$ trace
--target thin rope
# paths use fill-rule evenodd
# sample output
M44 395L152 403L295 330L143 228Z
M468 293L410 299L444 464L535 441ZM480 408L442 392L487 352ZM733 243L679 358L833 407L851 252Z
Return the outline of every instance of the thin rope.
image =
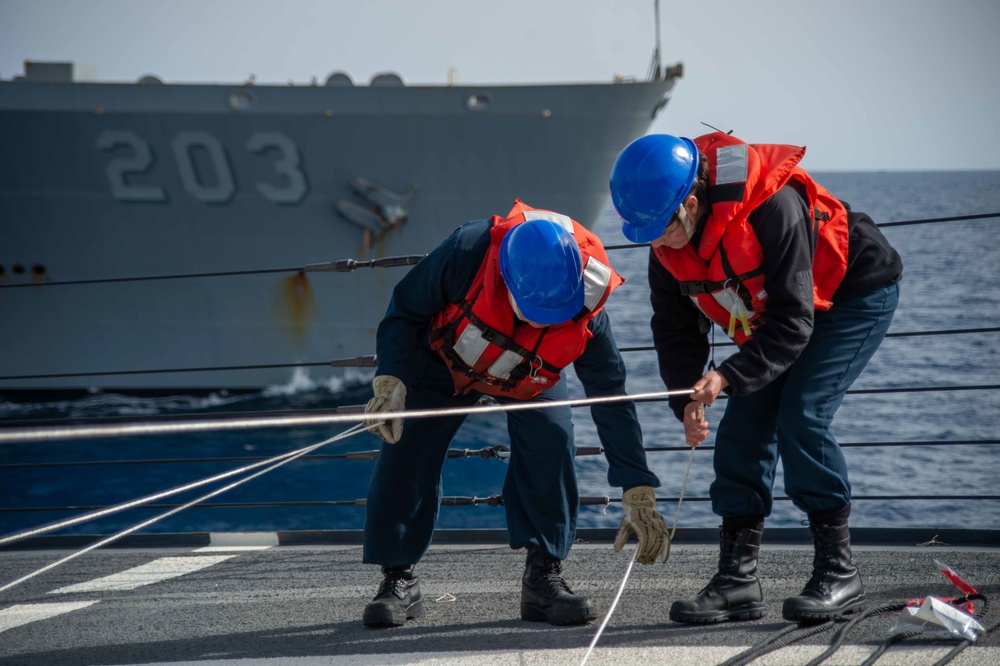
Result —
M180 423L137 423L108 426L66 426L58 428L13 428L0 431L0 444L135 435L168 434L275 427L311 425L326 425L336 423L355 423L373 418L371 414L356 413L352 414L326 414L222 420L217 419L191 420ZM569 406L595 405L627 401L646 400L693 393L691 389L553 401L530 401L499 405L483 405L442 409L408 410L377 413L383 422L399 418L424 418L541 409Z
M628 564L616 594L609 609L590 644L579 666L584 666L588 660L615 610L630 576L639 549L638 545L633 551L631 558ZM669 558L671 543L676 532L681 508L683 501L686 486L691 468L696 447L690 447L691 451L683 479L678 501L673 528L669 536L665 560Z
M678 526L681 508L685 493L686 486L692 465L695 451L697 447L691 447L691 451L689 457L684 475L678 499L678 503L675 515L674 525L672 529L668 543L668 547L666 555L669 559L670 549L671 545Z
M324 445L364 431L363 425L356 425L343 433L321 443L269 458L256 463L222 473L164 491L61 521L34 528L28 531L0 538L0 546L33 536L42 534L109 515L180 493L254 469L271 464L276 461L284 459L294 459Z
M109 544L127 535L144 528L204 501L238 486L286 464L312 450L333 442L359 433L364 430L362 426L355 426L340 434L324 441L305 448L290 456L277 456L282 459L270 466L224 487L217 489L201 497L195 499L183 505L135 525L84 548L25 576L0 587L1 593L54 568L96 549Z
M634 564L639 549L638 545L633 551L625 572L610 608L590 644L587 652L582 659L580 666L584 666L592 653L602 633L610 619L620 599Z

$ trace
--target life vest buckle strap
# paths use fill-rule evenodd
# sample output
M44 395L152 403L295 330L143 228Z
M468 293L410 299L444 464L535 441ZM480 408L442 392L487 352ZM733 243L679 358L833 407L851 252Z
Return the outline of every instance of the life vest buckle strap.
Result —
M722 282L714 281L687 281L678 283L682 295L689 296L708 294L721 289L726 285Z
M481 332L481 337L491 344L495 345L506 351L510 351L516 353L525 358L530 358L528 350L523 347L507 336L494 329L487 327Z

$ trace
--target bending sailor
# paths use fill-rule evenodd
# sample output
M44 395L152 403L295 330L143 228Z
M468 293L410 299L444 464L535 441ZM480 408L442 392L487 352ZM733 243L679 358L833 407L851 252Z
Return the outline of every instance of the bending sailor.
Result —
M602 305L623 280L611 266L599 238L565 215L529 207L517 200L509 215L464 223L399 281L377 333L377 369L373 384L375 395L365 409L374 416L365 423L384 440L367 496L363 562L382 566L383 583L362 616L366 626L396 626L422 613L422 600L414 568L430 545L442 495L441 472L448 447L465 416L379 421L374 415L382 411L470 406L486 393L500 402L566 400L569 395L561 371L572 363L588 397L625 394L625 368ZM570 408L564 407L506 412L511 451L503 492L510 548L527 548L521 595L521 619L562 625L584 623L596 618L592 603L573 592L562 577L562 565L574 541L579 503ZM647 466L633 401L594 405L591 410L609 466L608 483L623 488L624 516L615 547L618 551L633 532L639 539L638 562L649 564L667 553L667 527L654 505L658 479Z

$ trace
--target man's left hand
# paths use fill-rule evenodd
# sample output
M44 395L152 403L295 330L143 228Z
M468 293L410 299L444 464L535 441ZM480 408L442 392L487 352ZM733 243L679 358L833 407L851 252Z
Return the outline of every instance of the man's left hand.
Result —
M691 400L707 405L711 405L718 396L722 390L729 386L729 382L721 373L716 370L710 370L692 386Z
M625 491L622 497L622 506L625 513L614 542L614 552L620 552L633 532L638 538L638 550L636 561L642 564L651 564L661 557L663 562L668 561L670 544L666 522L662 516L655 508L655 499L654 488L647 486L638 486Z

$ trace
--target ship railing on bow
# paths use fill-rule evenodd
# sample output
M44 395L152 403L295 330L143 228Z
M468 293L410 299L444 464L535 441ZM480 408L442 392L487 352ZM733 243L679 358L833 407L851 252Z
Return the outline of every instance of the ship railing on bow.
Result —
M291 462L323 460L372 461L379 457L377 449L337 453L319 453L320 444L276 457L248 456L181 457L175 458L66 461L49 460L40 445L37 459L0 464L5 475L32 468L86 468L114 466L163 466L198 463L249 463L246 467L226 474L230 476L242 471ZM72 439L88 428L88 436L115 436L129 420L117 417L71 422L64 420L0 421L0 446L11 441L14 434L21 434L20 442L31 441L30 432L49 433L37 441L51 441L54 427L64 439ZM204 278L264 272L313 271L345 272L365 267L374 268L411 265L420 259L420 255L363 261L347 259L295 268L106 279L27 285L0 285L5 288L54 286L135 280ZM304 363L286 363L196 368L171 368L132 370L106 370L87 373L0 376L0 381L95 376L273 368L302 368L324 366L375 367L375 356ZM983 492L918 492L902 494L855 494L852 499L861 502L939 502L943 501L1000 502L1000 495L991 488ZM312 508L338 506L364 507L365 499L351 497L320 501L210 502L206 498L196 504L201 508L240 510L263 508ZM851 441L840 443L844 449L879 447L988 447L1000 444L1000 438L965 439L907 440L909 441ZM331 410L283 410L270 412L245 412L212 415L211 422L223 429L227 420L244 423L256 420L262 427L277 417L290 424L301 423ZM852 389L847 394L875 394L932 392L990 392L1000 389L1000 384L958 385L945 385ZM121 507L73 504L53 506L0 506L0 514L50 514L94 513L104 515ZM888 333L889 339L937 336L997 335L1000 326L893 332ZM157 501L173 494L169 491L131 502L127 508L175 512L192 505ZM448 458L481 458L504 459L509 451L504 444L476 449L451 449ZM452 496L443 498L442 506L452 507L502 504L502 496L488 493L481 496ZM147 432L157 432L157 424L198 424L199 417L188 415L162 415L143 418ZM1000 217L1000 213L888 222L879 226L899 226ZM581 506L608 505L621 500L605 496L582 496ZM688 446L646 446L645 451L655 454L690 451ZM51 531L41 527L0 540L0 547L19 540L28 533ZM601 447L578 447L577 456L591 456L603 453ZM650 346L621 347L622 353L642 353L654 349ZM356 415L361 406L340 408L339 413ZM685 497L684 502L709 502L708 496ZM609 245L607 250L634 249L640 245ZM660 496L658 502L677 503L678 497ZM635 401L666 401L666 397L639 398ZM714 450L711 445L698 447L702 451ZM364 432L360 424L351 433ZM776 497L776 501L789 501L788 497ZM712 343L716 348L732 344Z

